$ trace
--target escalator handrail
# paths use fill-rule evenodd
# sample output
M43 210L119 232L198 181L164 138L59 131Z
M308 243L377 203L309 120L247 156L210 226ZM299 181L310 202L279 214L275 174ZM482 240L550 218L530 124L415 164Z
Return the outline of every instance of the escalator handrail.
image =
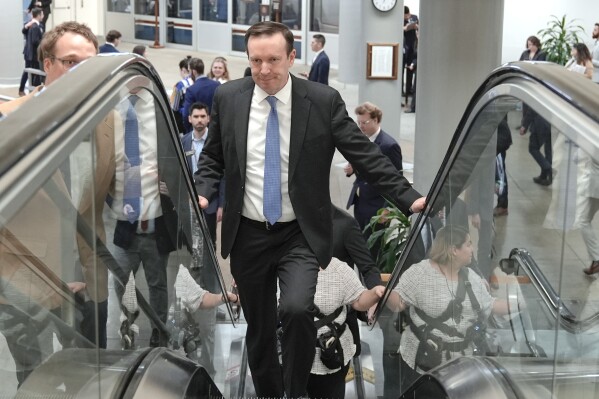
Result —
M384 293L375 310L373 326L374 326L401 274L406 266L405 262L413 248L428 218L435 212L430 204L434 204L443 188L443 184L456 157L455 151L463 144L465 137L469 131L471 114L476 110L480 100L493 88L516 78L531 80L547 89L572 105L594 121L599 123L599 87L589 86L587 82L564 68L563 66L548 62L539 62L523 61L509 63L495 69L479 87L469 102L459 122L444 158L427 195L427 202L426 207L418 216L408 237L404 248L397 260L394 270ZM394 203L391 199L383 196L389 203ZM599 149L599 138L594 138L597 142Z
M577 318L575 314L566 306L559 295L547 279L530 253L524 249L518 248L514 248L510 253L510 259L514 259L530 278L534 286L535 286L552 313L559 318L560 324L568 331L575 333L583 332L597 325L599 321L599 313L582 320Z

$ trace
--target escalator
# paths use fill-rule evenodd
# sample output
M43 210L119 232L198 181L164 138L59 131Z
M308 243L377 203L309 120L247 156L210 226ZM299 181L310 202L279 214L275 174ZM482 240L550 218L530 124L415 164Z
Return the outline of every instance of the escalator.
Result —
M167 97L157 73L146 60L130 55L94 58L80 64L29 101L0 121L0 308L0 397L145 397L188 398L223 397L226 359L216 357L214 346L228 346L235 334L223 339L218 334L222 324L233 326L232 305L225 303L226 320L210 330L202 325L201 344L195 314L178 310L185 295L173 289L181 268L189 267L199 282L208 271L214 277L211 292L220 298L226 287L204 219L200 212ZM129 104L135 104L139 150L136 164L129 149L132 145L127 130ZM192 262L200 256L201 270L194 270ZM132 220L129 198L137 200ZM140 267L135 279L125 270ZM197 337L201 352L191 345ZM121 302L116 289L123 289ZM130 186L140 186L134 195Z
M243 351L244 324L235 330L233 308L226 304L226 319L215 324L212 361L188 353L179 294L170 293L167 320L157 312L151 290L141 275L124 295L139 308L133 350L123 350L120 330L125 323L114 286L129 278L121 271L116 235L118 223L127 221L121 196L128 169L124 160L125 108L135 96L143 102L145 137L154 149L149 156L153 168L147 173L159 187L160 206L147 206L166 221L164 237L170 245L167 262L168 287L174 286L179 265L190 266L196 256L216 277L215 295L224 292L226 284L200 212L163 85L148 61L129 55L90 58L0 122L0 379L0 397L34 397L50 393L55 397L248 397L253 390ZM403 320L381 303L377 311L380 325L372 329L362 326L362 355L352 375L360 377L357 391L349 380L347 397L368 397L422 397L417 393L436 389L439 397L583 397L594 397L597 376L596 321L599 310L599 281L582 273L589 260L580 231L581 188L595 182L585 171L599 159L599 88L555 65L516 63L495 70L470 101L428 196L428 207L416 221L388 287L395 288L402 272L425 256L416 247L432 217L446 224L458 224L469 228L478 261L473 270L489 279L491 294L509 304L508 315L491 319L486 333L488 356L460 356L423 375L412 387L401 386L398 352ZM531 179L539 171L517 133L523 101L552 125L555 176L551 188L536 186ZM497 127L506 116L515 141L507 156L511 200L508 217L494 218ZM105 350L101 335L82 328L86 323L98 330L103 305L108 315ZM111 126L113 149L105 153L101 126ZM149 347L154 329L170 349ZM73 294L73 283L86 282L86 289Z
M422 376L412 378L399 366L384 369L385 382L395 380L401 385L385 391L385 397L423 398L434 397L462 398L467 397L528 398L599 397L597 340L599 309L599 289L596 276L584 271L594 258L594 238L598 230L594 205L598 201L599 167L599 86L557 65L546 63L512 63L495 70L476 92L459 124L442 165L428 194L427 209L416 220L376 314L383 315L404 273L426 257L420 251L434 220L445 229L459 227L468 231L473 243L474 262L468 267L488 283L472 289L490 293L494 304L505 304L506 313L498 313L493 306L484 329L484 345L469 344L483 349L454 354L447 352L440 365L427 372L419 368L418 353L412 365ZM503 188L498 176L500 170L508 175L509 199L509 215L495 216L493 212L497 194ZM507 123L514 143L507 152L505 169L497 157L498 133L502 123ZM533 178L541 172L536 156L552 159L552 181L549 186L536 183ZM519 135L523 113L528 109L534 111L536 119L524 136ZM539 149L536 144L543 133L551 136L551 146ZM401 341L406 324L401 325L393 332ZM409 353L409 345L402 340L398 351ZM448 281L437 290L451 291L452 284ZM461 308L449 320L460 320Z

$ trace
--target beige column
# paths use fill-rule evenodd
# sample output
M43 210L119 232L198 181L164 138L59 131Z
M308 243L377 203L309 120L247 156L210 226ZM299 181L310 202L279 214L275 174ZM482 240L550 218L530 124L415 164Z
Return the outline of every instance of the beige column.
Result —
M7 1L2 3L2 13L0 13L0 26L2 26L2 35L0 35L0 53L2 56L2 62L0 62L0 85L18 85L24 66L23 49L24 45L23 36L21 32L23 25L23 19L24 13L22 7L22 1ZM17 96L17 87L13 95Z
M416 188L424 194L428 191L441 164L459 121L474 92L493 69L501 64L501 59L504 0L489 1L471 0L457 0L429 1L420 1L420 39L418 51L418 64L416 117L414 182Z

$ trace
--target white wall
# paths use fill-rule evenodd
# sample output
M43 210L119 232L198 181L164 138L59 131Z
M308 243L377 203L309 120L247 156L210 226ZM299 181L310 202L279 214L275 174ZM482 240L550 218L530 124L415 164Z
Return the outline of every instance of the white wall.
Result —
M541 29L545 28L552 14L560 17L566 14L566 20L577 19L576 24L582 25L585 29L585 33L582 37L583 41L589 45L594 24L599 22L599 1L579 0L505 0L502 62L518 60L525 47L526 38L532 35L540 37L537 33Z

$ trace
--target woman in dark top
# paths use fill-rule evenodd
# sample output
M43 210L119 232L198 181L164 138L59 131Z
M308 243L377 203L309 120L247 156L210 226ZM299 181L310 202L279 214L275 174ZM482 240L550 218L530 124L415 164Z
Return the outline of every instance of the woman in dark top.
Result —
M527 49L523 52L519 60L522 61L546 61L546 55L541 49L541 43L539 39L535 36L530 36L527 40L526 45Z

